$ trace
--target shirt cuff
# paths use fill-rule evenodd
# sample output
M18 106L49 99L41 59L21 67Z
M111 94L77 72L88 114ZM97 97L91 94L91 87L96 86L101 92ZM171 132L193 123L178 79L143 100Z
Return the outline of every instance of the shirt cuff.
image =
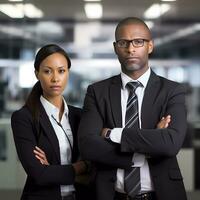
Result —
M116 128L112 129L110 134L110 138L112 142L119 143L120 145L121 141L121 140L123 128Z
M134 164L133 163L132 167L140 167L144 165L145 160L145 156L143 154L135 153L134 153L132 161Z

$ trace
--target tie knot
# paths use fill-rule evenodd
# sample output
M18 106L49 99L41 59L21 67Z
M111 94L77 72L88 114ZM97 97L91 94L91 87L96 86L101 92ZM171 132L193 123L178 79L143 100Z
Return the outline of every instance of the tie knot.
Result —
M135 91L137 87L138 87L142 85L139 81L135 82L129 82L125 85L127 86L129 90L131 90Z

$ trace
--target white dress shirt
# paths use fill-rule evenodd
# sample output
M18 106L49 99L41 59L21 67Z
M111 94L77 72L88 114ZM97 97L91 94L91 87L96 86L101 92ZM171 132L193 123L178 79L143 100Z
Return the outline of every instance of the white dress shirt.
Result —
M136 80L131 79L131 78L122 72L121 73L122 84L121 93L121 97L122 117L122 128L115 128L111 130L110 138L113 142L117 143L121 143L121 138L123 129L125 126L125 122L126 106L128 98L129 92L127 88L126 87L127 82L138 81L142 83L143 87L138 87L135 92L137 96L138 99L139 123L141 129L141 107L143 99L145 89L150 76L150 67L143 75ZM134 163L133 167L140 167L141 188L142 193L143 192L148 191L153 191L153 185L151 179L148 163L145 157L145 155L137 153L133 153L133 163ZM118 169L117 172L117 180L115 186L116 191L124 193L124 170L122 169Z
M46 112L53 127L55 132L58 139L60 152L61 164L62 165L71 164L71 160L72 156L71 148L68 139L69 139L72 147L73 147L73 137L71 129L68 118L68 107L63 97L64 107L64 112L60 122L59 119L59 109L42 96L41 95L40 100ZM75 191L75 189L73 185L61 185L61 196L65 196L70 193L74 191ZM61 124L62 128L59 126L57 122L58 122ZM67 137L66 135L67 133Z

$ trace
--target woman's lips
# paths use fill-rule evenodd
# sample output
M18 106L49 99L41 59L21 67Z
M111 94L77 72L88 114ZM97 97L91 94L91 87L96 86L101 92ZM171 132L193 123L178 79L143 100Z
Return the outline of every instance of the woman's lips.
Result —
M50 88L54 90L60 90L61 86L51 86Z

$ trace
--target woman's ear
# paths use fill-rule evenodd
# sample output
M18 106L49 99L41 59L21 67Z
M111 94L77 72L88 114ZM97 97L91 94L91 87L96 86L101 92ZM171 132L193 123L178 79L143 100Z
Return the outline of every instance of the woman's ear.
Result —
M37 70L33 71L35 72L35 75L37 79L39 79L38 76L38 71Z

